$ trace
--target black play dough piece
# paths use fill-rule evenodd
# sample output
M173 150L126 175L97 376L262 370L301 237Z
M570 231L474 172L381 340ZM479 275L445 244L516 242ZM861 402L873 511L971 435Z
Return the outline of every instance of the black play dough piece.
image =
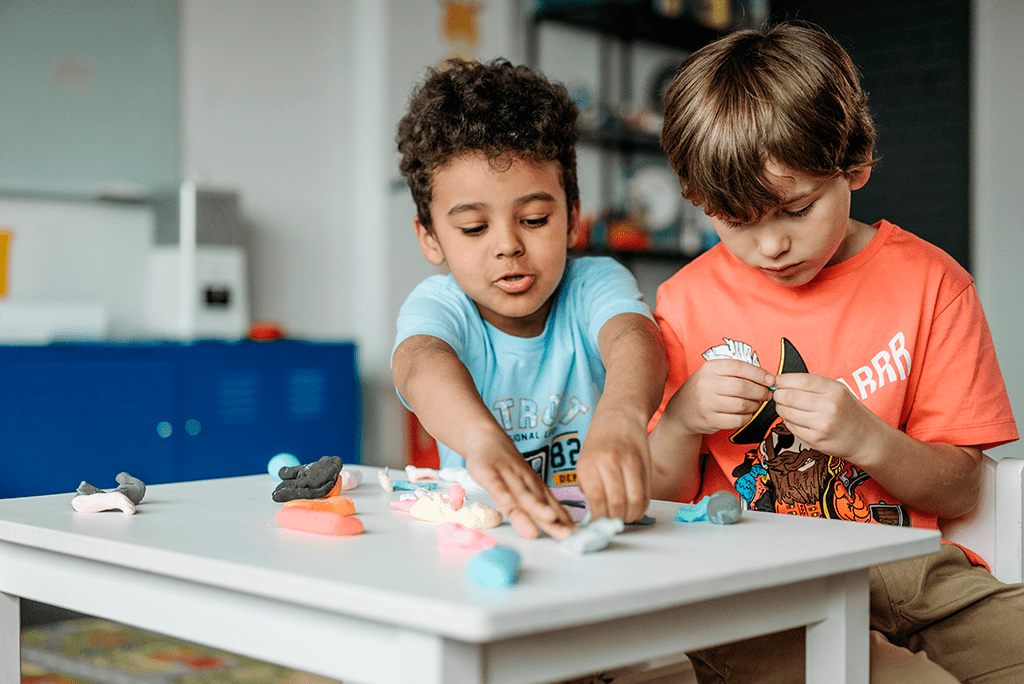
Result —
M275 489L272 495L273 500L279 502L302 498L307 499L321 498L327 495L335 484L343 466L342 458L336 456L324 456L316 462L305 465L282 467L279 471L279 476L282 480Z
M729 439L733 444L756 444L761 442L778 417L774 398L770 399L761 404L748 423L732 434ZM807 373L808 369L796 348L787 338L781 338L781 345L782 349L778 374L791 373Z

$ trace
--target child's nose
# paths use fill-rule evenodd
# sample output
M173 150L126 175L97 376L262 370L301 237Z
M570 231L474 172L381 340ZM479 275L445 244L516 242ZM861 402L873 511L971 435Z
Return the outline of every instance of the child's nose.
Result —
M515 256L521 254L523 250L523 244L516 226L510 225L499 225L493 233L495 240L495 251L498 256Z
M762 256L767 258L774 259L782 255L787 252L790 246L790 241L788 236L782 232L769 230L763 232L758 237L758 249Z

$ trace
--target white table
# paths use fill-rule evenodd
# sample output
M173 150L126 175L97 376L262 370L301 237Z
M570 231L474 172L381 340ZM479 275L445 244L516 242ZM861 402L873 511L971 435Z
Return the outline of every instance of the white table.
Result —
M868 566L930 553L939 549L938 532L764 514L746 514L738 525L673 522L678 503L653 502L656 525L629 527L605 551L576 557L550 538L523 541L505 524L489 532L523 556L519 583L508 589L484 589L464 578L465 561L440 557L433 525L397 514L388 504L398 496L379 489L373 469L363 468L368 475L352 496L365 533L347 538L320 537L286 530L274 522L273 479L268 475L152 486L135 515L74 513L68 494L0 501L0 684L19 683L19 598L30 599L350 682L502 683L551 681L806 624L809 683L868 683Z

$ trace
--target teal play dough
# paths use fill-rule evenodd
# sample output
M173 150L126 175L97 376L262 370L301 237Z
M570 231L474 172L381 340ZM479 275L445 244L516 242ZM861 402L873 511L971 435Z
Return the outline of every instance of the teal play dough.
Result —
M511 586L517 582L521 558L519 553L513 549L506 547L497 546L481 551L472 557L465 568L466 575L471 581L480 586L490 588L499 588Z
M735 495L725 490L721 490L706 496L700 501L694 504L685 504L677 509L675 517L675 522L686 522L709 521L715 524L735 524L742 516L742 508L738 499Z
M294 467L300 465L300 462L296 456L290 453L284 452L272 457L268 463L268 473L273 476L277 482L281 482L282 479L279 473L282 468L289 467Z

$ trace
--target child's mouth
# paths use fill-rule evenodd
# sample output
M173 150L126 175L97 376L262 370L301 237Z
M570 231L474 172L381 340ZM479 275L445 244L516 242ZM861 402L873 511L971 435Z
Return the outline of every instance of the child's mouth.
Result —
M505 276L497 281L498 287L511 294L517 294L523 292L529 288L534 281L533 276L518 274L514 274Z

